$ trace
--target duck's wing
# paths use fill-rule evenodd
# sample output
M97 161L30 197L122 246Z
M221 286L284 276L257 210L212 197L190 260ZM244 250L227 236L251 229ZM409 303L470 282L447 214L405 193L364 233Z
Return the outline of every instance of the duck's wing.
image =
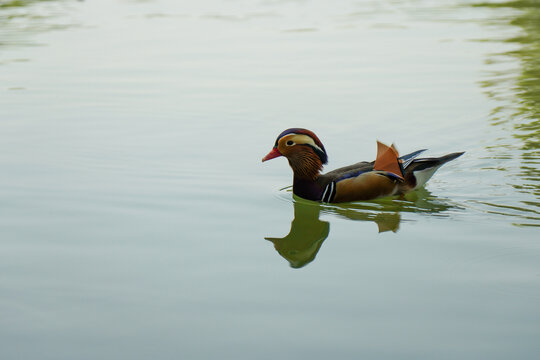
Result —
M407 168L412 161L422 153L428 149L422 149L411 153L404 155L399 158L400 161L401 159L402 168L405 169Z

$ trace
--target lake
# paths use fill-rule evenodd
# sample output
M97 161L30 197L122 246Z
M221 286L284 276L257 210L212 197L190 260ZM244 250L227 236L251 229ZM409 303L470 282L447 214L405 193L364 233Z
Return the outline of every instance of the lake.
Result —
M5 359L459 359L532 359L540 356L540 13L538 1L365 0L332 2L320 0L94 1L0 0L0 319L0 358ZM284 158L260 163L282 130L300 126L315 131L329 154L327 170L376 157L376 140L395 144L403 154L427 147L429 157L464 150L466 154L442 167L424 188L406 196L340 205L316 204L291 196L292 173Z

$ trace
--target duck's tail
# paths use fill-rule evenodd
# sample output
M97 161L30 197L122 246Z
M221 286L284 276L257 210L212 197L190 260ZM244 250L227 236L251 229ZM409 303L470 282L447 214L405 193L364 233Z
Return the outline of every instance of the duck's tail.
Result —
M404 169L405 184L412 190L416 189L424 185L442 165L464 154L464 152L457 152L436 158L421 158L412 160Z

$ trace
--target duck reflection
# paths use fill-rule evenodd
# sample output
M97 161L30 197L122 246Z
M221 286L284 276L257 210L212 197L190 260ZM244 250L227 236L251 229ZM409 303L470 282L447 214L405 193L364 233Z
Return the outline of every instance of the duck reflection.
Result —
M368 202L332 205L312 202L293 196L294 214L289 233L283 238L264 237L272 242L277 252L288 261L292 268L301 268L313 261L330 231L330 223L319 219L321 214L328 214L353 220L364 221L372 221L377 225L379 233L388 231L397 232L401 221L401 212L440 214L455 206L433 196L426 189L421 189L398 199L389 198Z
M300 268L313 261L322 244L329 234L330 226L329 222L319 220L321 209L320 204L295 199L294 206L294 217L291 223L291 228L289 234L282 238L274 238L266 237L265 239L273 242L275 248L281 256L288 260L292 268Z

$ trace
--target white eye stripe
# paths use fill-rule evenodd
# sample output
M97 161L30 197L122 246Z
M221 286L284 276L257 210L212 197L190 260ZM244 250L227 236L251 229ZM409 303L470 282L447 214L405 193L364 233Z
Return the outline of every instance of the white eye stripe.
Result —
M321 152L324 153L324 151L318 146L313 142L313 139L312 142L313 143L309 144Z
M301 144L305 144L309 145L313 147L319 151L323 153L325 152L314 142L314 141L310 136L302 134L301 134L292 133L288 135L293 135L296 140L302 140L300 141L296 141L296 143Z

